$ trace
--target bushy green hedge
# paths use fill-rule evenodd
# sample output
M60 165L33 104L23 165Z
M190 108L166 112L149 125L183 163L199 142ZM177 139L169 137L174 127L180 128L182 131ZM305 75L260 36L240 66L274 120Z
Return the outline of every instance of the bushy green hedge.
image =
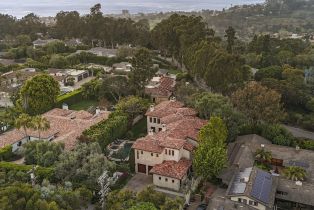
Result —
M310 150L314 150L314 141L309 139L298 139L297 138L296 143L300 148Z
M65 103L68 105L71 105L79 102L84 99L83 98L82 92L83 93L82 89L78 89L76 90L71 92L60 96L57 99L57 105L55 106L60 107L62 107L62 104Z
M12 145L9 145L5 147L0 149L0 161L9 161L14 155L12 151Z
M0 162L0 171L5 172L9 177L9 175L13 175L13 177L20 176L21 179L25 180L29 180L30 175L28 173L32 168L34 166L28 165L22 165L9 162L5 162L4 161ZM52 182L56 181L55 180L54 172L54 168L42 167L37 167L35 173L37 180L37 181L41 182L44 179L46 179Z
M128 127L128 118L125 114L117 115L116 113L112 113L107 120L103 120L103 121L91 127L83 132L83 136L87 137L89 140L93 141L97 141L103 149L109 144L115 140L124 136L127 131Z

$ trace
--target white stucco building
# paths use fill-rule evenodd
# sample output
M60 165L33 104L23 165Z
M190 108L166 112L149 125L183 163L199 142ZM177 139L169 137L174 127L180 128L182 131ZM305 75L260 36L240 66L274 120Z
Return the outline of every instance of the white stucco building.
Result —
M155 186L175 191L179 191L185 183L191 168L192 160L192 153L197 145L197 138L198 132L207 122L196 117L196 112L192 109L183 107L183 104L174 100L163 102L156 106L150 108L146 114L147 118L149 131L147 136L136 141L133 146L135 153L135 167L137 173L142 173L153 176L153 182Z

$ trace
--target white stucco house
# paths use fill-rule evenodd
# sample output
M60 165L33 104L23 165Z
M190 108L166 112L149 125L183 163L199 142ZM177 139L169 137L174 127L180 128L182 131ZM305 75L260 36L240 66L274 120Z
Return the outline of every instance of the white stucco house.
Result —
M146 114L148 123L149 130L147 136L139 139L132 145L135 153L135 168L137 173L144 173L144 174L153 176L153 182L156 187L165 188L174 191L180 191L181 189L186 183L192 164L192 153L197 145L197 138L198 132L207 122L196 117L196 112L191 109L183 107L183 104L174 100L169 101L165 101L155 106L150 108Z

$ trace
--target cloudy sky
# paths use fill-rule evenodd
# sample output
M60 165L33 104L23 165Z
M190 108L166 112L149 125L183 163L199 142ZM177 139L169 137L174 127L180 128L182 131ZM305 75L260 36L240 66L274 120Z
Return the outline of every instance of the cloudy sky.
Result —
M61 10L67 11L72 10L76 10L84 14L88 12L91 6L97 3L101 3L105 13L119 13L123 9L129 9L132 13L143 12L168 11L179 10L189 11L193 10L212 9L220 9L238 4L251 4L264 2L264 0L0 0L0 13L4 13L20 17L32 12L42 16L49 16L54 15Z

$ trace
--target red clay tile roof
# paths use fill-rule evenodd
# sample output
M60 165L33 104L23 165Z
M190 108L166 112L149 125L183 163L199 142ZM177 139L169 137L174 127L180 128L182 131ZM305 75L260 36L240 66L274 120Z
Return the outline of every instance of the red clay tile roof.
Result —
M65 149L73 149L77 142L77 138L81 135L83 131L103 120L108 118L110 112L101 112L99 115L95 116L85 111L79 111L65 110L56 108L42 115L50 122L50 129L41 133L41 138L48 138L52 136L55 136L54 142L63 142L65 145ZM12 144L21 140L25 136L22 130L13 129L1 135L0 136L0 148ZM38 137L38 132L30 129L27 132L28 136Z
M197 140L198 133L201 128L205 125L206 125L207 121L196 117L191 117L189 118L188 118L171 123L167 125L167 130L169 133L169 137L182 139L191 138L195 140Z
M164 148L160 146L159 142L156 142L158 141L147 138L143 138L136 140L136 141L132 146L133 149L136 149L145 151L150 152L157 153L161 154L162 153Z
M176 113L171 114L161 118L160 120L162 124L167 124L181 120L186 118L187 117L192 116L196 116L197 112L194 109L190 108L177 108L176 110L172 110Z
M183 146L184 149L191 152L195 149L195 146L192 144L188 142L186 142Z
M169 115L174 114L176 113L178 108L182 108L184 105L183 103L176 101L165 101L155 106L153 111L149 110L146 112L146 116L149 116L161 118Z
M154 174L177 179L181 180L187 173L192 164L192 163L190 160L182 159L178 162L174 161L165 161L161 164L158 164L154 166L150 172Z
M174 78L168 77L161 77L160 82L160 84L154 88L146 88L145 91L148 94L150 94L154 96L166 97L170 97L172 94L173 93L176 82Z

